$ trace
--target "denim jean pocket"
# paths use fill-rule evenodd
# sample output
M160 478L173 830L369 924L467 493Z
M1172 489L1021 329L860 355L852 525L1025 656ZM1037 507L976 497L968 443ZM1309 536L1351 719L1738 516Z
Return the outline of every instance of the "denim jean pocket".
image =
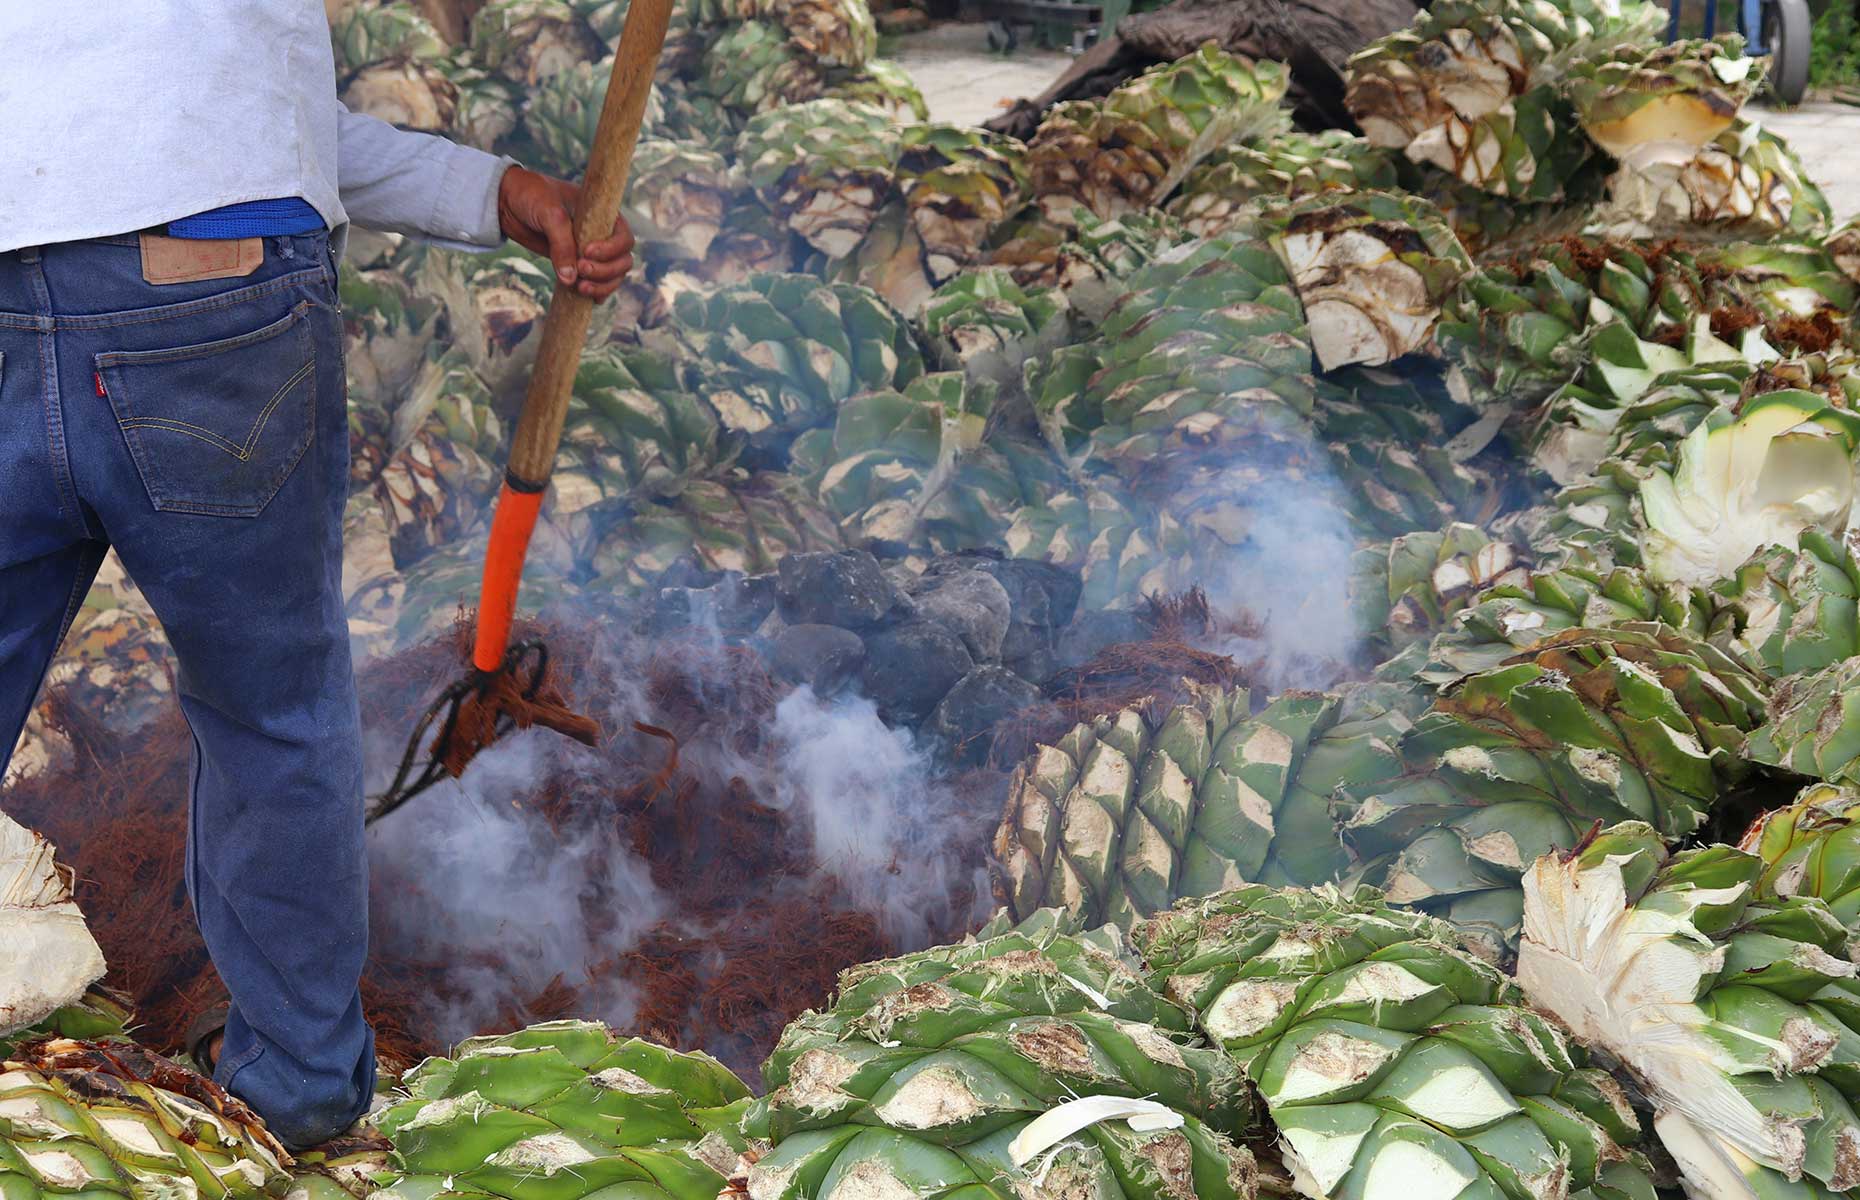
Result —
M108 398L155 510L235 517L256 517L283 485L313 440L316 410L316 356L308 303L300 303L281 319L248 333L203 344L167 349L108 352L95 356L100 388Z

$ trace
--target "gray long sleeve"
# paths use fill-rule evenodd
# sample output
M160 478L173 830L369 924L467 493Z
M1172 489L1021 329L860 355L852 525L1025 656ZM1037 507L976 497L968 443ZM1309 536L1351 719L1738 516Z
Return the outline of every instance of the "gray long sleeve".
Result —
M352 112L338 102L338 181L342 205L353 223L370 229L418 236L461 249L490 249L504 242L497 215L497 197L502 175L515 161L454 143L442 137L402 130L371 116Z

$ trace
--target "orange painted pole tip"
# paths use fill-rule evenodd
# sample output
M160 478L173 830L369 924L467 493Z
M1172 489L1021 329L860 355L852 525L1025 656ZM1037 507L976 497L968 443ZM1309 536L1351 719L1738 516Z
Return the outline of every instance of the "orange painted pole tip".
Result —
M543 498L543 491L516 490L507 480L500 491L487 550L477 620L473 665L482 672L495 672L501 668L508 648L525 558Z

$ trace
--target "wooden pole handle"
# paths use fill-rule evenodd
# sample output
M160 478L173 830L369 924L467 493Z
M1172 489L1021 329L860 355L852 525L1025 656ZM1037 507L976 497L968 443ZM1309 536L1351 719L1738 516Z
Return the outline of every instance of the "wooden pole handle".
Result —
M553 466L595 304L572 287L557 285L547 311L537 357L513 439L504 482L494 514L481 588L472 662L483 673L501 669L508 645L527 548ZM576 216L576 242L582 246L610 235L620 211L632 160L669 23L673 0L631 0L597 127L589 167L580 192Z
M610 83L598 121L590 163L582 185L576 218L576 237L580 245L608 237L620 212L631 164L670 19L673 0L631 0L615 56ZM541 491L550 478L574 381L595 305L572 287L557 286L548 309L538 353L512 443L507 472L514 485Z

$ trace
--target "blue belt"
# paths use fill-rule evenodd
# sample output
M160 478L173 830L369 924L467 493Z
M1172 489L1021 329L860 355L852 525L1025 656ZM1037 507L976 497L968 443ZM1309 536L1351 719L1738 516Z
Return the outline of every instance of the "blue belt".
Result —
M235 239L253 237L298 235L324 231L327 227L319 213L305 200L295 197L286 199L269 199L231 205L167 223L167 234L172 237L190 239Z

